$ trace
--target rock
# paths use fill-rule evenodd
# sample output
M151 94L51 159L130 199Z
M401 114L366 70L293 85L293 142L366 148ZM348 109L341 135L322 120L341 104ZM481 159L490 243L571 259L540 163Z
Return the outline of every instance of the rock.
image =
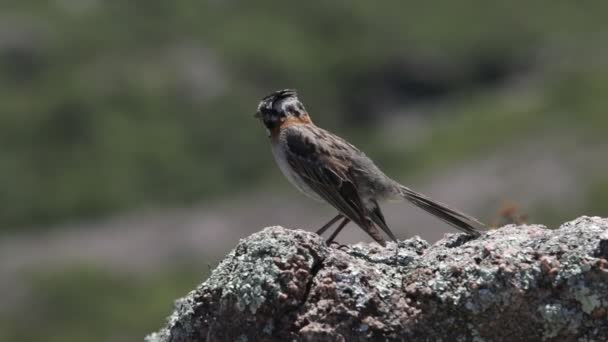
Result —
M608 220L597 217L582 217L553 231L539 225L518 226L512 225L489 231L476 240L462 234L451 234L432 245L416 237L383 248L374 244L359 244L351 246L326 246L320 237L310 232L271 227L242 240L214 271L208 280L176 303L176 308L166 327L146 338L148 342L211 341L402 341L608 341L608 269L605 257Z

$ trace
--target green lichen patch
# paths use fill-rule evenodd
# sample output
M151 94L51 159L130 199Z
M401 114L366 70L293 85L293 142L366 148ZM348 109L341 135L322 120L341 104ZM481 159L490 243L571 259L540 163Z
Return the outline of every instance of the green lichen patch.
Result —
M608 230L608 220L595 217L582 217L553 230L538 225L505 227L490 231L475 239L459 234L450 234L432 246L416 237L383 248L375 244L358 244L353 246L329 247L314 233L271 227L242 240L200 287L178 302L167 328L147 338L149 342L173 341L242 341L327 340L337 341L396 340L493 341L511 340L534 341L562 341L566 340L595 341L608 340L608 271L608 262L603 258L601 241Z

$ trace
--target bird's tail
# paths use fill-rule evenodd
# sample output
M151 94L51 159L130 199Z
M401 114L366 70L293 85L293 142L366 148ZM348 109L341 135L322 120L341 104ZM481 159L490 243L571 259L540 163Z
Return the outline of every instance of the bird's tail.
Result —
M487 229L485 225L476 219L451 208L441 203L436 202L424 195L416 192L402 185L400 189L402 197L411 203L420 208L435 216L456 228L468 234L476 237L480 236L480 232Z

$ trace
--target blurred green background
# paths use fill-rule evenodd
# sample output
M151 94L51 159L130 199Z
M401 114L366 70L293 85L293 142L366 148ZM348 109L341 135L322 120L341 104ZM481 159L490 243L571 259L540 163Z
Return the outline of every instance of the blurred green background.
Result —
M133 341L159 328L173 301L203 280L211 267L242 237L267 225L280 224L296 227L320 225L332 211L296 195L274 166L263 128L252 117L260 98L277 89L296 87L316 123L347 138L371 155L391 176L493 223L506 200L515 203L529 220L551 226L583 214L608 216L608 95L608 2L527 1L491 2L479 0L427 2L389 1L309 2L213 0L52 0L4 0L0 6L0 206L0 341ZM393 207L387 216L403 238L417 233L433 240L444 232L422 227Z

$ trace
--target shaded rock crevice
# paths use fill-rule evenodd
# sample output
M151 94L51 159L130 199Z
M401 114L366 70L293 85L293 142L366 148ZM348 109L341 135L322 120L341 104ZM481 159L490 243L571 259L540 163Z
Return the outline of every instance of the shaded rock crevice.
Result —
M321 260L316 262L313 266L311 270L309 279L306 285L306 289L303 298L302 302L300 304L300 308L304 307L304 306L309 299L309 296L311 291L314 284L315 279L321 270L324 266L323 260Z
M451 234L432 245L416 237L381 247L372 243L340 247L328 246L315 233L272 226L243 240L217 267L206 282L176 303L176 308L166 327L146 338L149 342L172 341L319 341L408 340L424 341L447 340L470 341L596 341L608 339L608 262L605 257L608 220L596 217L582 217L553 230L538 225L508 226L487 232L477 239L471 239L461 234Z

